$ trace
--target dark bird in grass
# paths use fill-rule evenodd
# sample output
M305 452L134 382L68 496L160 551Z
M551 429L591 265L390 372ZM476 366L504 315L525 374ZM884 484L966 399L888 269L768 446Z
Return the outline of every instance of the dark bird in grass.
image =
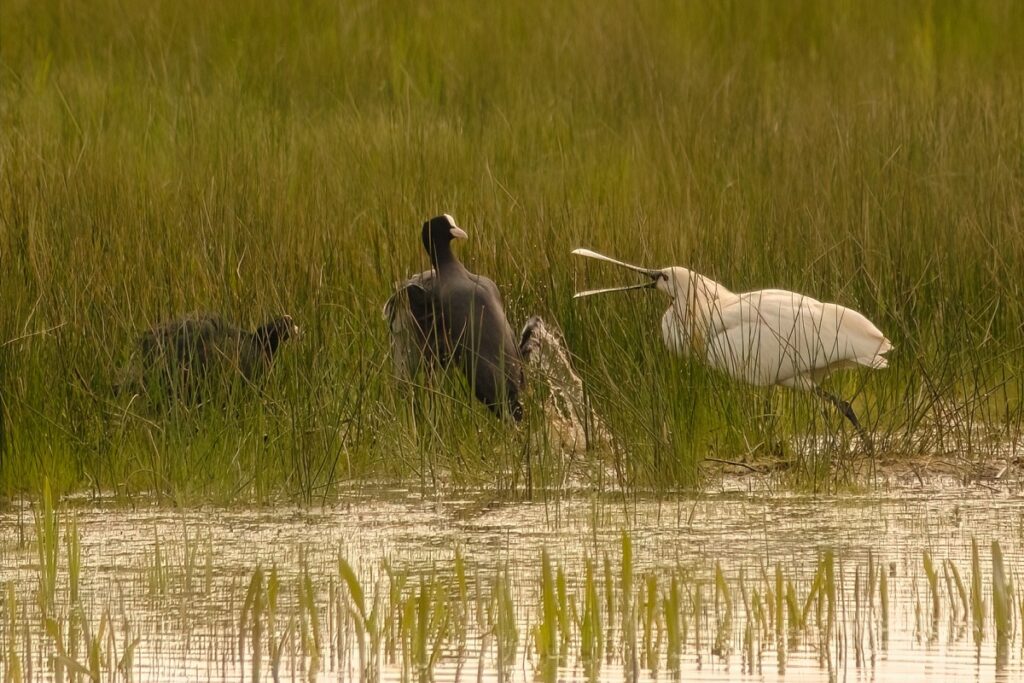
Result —
M299 329L290 316L284 315L272 319L252 332L240 328L218 315L201 315L176 320L158 325L143 333L139 341L140 369L142 390L162 394L162 398L179 400L194 404L203 402L220 387L255 386L270 368L282 343L299 334Z
M384 312L392 330L392 350L399 374L410 380L426 364L426 370L451 363L459 367L474 391L475 396L497 416L509 415L518 422L524 416L520 396L524 383L521 355L504 311L500 293L492 280L468 271L452 252L451 241L468 237L450 215L445 214L431 219L423 224L422 241L431 263L431 270L420 273L402 283L385 305Z

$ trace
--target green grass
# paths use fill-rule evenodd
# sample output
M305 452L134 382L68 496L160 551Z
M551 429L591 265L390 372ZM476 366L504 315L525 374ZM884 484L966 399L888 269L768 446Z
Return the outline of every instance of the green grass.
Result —
M1019 438L1024 409L1022 362L1024 239L1021 212L1024 7L1012 0L973 3L885 2L489 3L421 3L89 2L9 0L0 4L0 484L0 495L40 490L46 476L58 491L156 492L172 500L314 500L359 479L413 478L430 488L481 485L513 494L558 483L556 453L526 453L528 438L496 423L453 382L442 396L411 398L391 382L380 306L396 280L426 267L417 231L425 217L448 210L471 234L459 255L501 286L513 326L537 312L562 326L593 398L621 446L586 460L590 470L617 472L607 486L667 490L699 484L701 459L776 452L793 434L848 435L842 423L805 396L740 387L692 363L667 357L658 337L663 300L641 294L574 303L570 293L620 275L574 261L569 249L585 246L651 266L687 265L737 290L780 286L856 307L896 342L890 370L869 376L850 372L831 380L876 432L879 452L901 458L954 450L967 466L990 457L993 441ZM109 393L141 328L197 309L222 311L253 327L274 312L289 312L307 333L285 351L261 399L234 408L154 414ZM851 449L843 437L824 450L783 447L799 480L817 486L836 477L831 462Z

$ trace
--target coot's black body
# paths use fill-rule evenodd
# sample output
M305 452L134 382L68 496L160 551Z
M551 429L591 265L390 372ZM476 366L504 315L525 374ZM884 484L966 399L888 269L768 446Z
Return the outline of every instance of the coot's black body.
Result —
M423 244L431 260L432 270L414 276L405 282L384 307L391 324L396 363L403 372L414 375L423 360L430 365L455 362L473 387L475 396L497 415L509 414L517 421L523 417L523 411L519 398L524 383L520 352L504 312L500 293L492 280L468 271L452 253L451 241L466 236L449 215L441 215L424 223L422 233ZM416 347L410 349L397 332L402 332L405 340L412 339Z
M259 380L271 366L281 343L298 333L298 328L288 315L274 318L252 332L240 328L218 315L200 315L168 322L154 327L143 334L139 341L145 389L160 388L167 397L200 403L216 383L251 385Z

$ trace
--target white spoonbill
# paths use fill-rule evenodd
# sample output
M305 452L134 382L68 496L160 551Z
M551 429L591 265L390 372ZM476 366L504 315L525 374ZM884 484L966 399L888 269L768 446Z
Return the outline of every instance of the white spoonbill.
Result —
M638 272L651 279L641 284L578 292L574 299L609 292L654 288L670 297L673 301L662 318L662 334L666 346L677 354L694 356L738 380L761 386L776 385L809 391L830 402L863 434L860 423L848 402L822 389L819 384L831 371L860 366L878 369L887 367L885 355L894 345L861 313L836 304L820 302L809 296L789 291L769 289L736 294L714 280L681 267L649 269L622 262L587 249L575 249L572 254L607 262Z

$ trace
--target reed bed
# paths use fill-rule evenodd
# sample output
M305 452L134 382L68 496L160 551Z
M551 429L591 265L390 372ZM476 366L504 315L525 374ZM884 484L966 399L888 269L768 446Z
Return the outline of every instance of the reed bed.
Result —
M854 307L878 323L897 345L888 371L834 378L875 435L878 458L946 461L968 476L1017 448L1024 416L1021 187L1024 7L1011 0L972 3L870 2L496 3L221 2L8 0L0 9L0 362L0 493L39 492L45 477L60 491L154 492L172 501L316 499L361 478L413 478L430 487L484 486L515 494L562 481L563 455L488 417L457 380L411 390L392 381L380 308L395 281L426 267L417 232L425 217L450 211L471 234L462 258L500 284L513 325L537 312L562 327L594 405L614 433L617 445L582 457L583 480L601 488L672 490L700 485L704 459L780 459L793 464L794 480L821 488L868 473L872 464L839 419L802 394L744 388L687 360L669 358L657 336L663 300L641 296L572 303L573 288L612 277L610 272L573 262L569 250L584 245L651 266L686 265L739 290L781 286ZM214 408L158 411L111 390L126 369L141 329L192 311L218 311L253 327L274 312L290 312L307 335L285 350L261 394Z

